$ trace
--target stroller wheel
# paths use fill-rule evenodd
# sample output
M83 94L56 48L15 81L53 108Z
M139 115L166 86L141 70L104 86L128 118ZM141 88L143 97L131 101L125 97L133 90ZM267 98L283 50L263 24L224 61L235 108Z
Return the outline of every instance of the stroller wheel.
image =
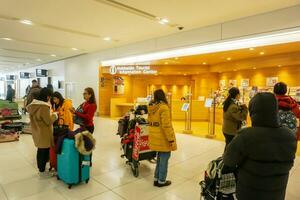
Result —
M135 161L134 160L131 164L131 169L134 176L137 177L139 176L139 163Z

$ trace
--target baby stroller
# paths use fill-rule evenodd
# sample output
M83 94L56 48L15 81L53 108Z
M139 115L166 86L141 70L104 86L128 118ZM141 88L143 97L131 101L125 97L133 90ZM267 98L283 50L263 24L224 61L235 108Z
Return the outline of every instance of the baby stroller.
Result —
M135 116L135 118L129 121L128 129L128 133L123 135L121 138L121 143L124 154L120 157L127 159L126 164L130 165L132 171L134 176L137 177L139 176L139 165L140 161L144 160L148 160L152 162L155 158L156 157L156 153L155 151L151 151L148 145L148 127L145 119L141 117L137 116Z
M199 199L206 200L235 200L236 182L235 174L233 173L222 173L224 164L223 165L223 161L222 157L219 158L210 162L208 167L204 174L204 180L200 182L201 190L201 198Z

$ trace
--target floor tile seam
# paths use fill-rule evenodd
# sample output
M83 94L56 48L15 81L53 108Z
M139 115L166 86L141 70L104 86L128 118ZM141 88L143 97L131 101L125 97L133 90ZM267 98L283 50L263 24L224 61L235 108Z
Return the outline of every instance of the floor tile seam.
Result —
M97 180L97 179L94 178L96 177L92 177L92 180L103 186L110 191L112 191L112 188L111 188Z
M111 190L113 191L120 188L125 186L136 182L143 179L144 178L146 177L141 177L139 178L138 178L134 180L123 184L118 186L113 187Z
M84 198L83 199L83 200L87 200L97 196L105 193L110 191L112 190L105 190L107 191L103 191L94 195Z
M4 194L7 200L9 200L8 196L2 184L0 184L0 191L1 189Z
M62 192L61 193L59 189L58 188L60 187L56 186L53 188L62 198L63 196L63 199L68 200L68 198L66 198Z
M186 159L182 161L177 162L170 165L170 166L179 165L177 164L182 164L183 162L187 162L187 161L195 158L201 156L201 154L203 154L209 151L209 150L206 151L200 154L196 155L193 156Z
M168 188L167 187L165 192L161 192L161 193L154 196L154 197L148 200L152 200L158 197L163 194L165 194L177 187L181 185L186 183L187 182L189 181L187 180L183 181L183 182L179 184L174 186L175 187Z

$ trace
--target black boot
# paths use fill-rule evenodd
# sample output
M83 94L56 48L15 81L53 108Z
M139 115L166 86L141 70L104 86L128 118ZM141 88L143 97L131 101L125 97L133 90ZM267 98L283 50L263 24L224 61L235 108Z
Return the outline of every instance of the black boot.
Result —
M163 187L171 185L172 182L168 180L164 183L162 185L161 183L157 183L157 185L155 186L159 187Z

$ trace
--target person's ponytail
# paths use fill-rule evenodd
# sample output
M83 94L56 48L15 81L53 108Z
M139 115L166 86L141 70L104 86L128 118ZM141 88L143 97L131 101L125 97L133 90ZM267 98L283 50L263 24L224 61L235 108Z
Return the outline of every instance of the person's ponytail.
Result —
M231 104L232 103L232 99L235 99L237 95L241 94L240 93L239 89L235 87L231 88L228 92L229 93L227 98L226 99L223 103L223 111L226 112Z

